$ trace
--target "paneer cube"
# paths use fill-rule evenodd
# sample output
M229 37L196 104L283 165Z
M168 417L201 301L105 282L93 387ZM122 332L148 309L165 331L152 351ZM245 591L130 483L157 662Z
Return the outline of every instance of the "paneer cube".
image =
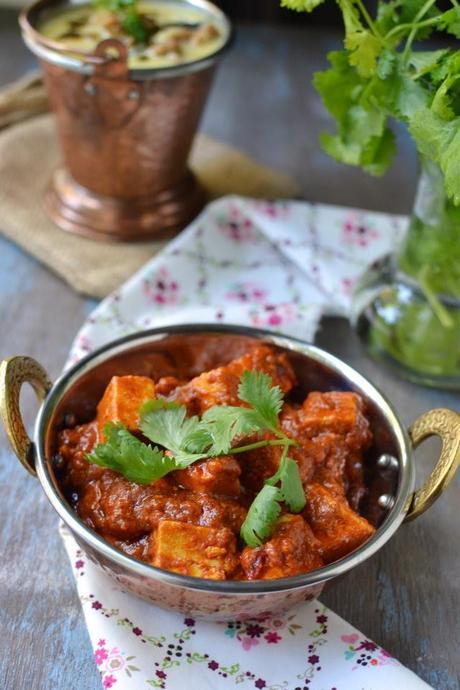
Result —
M302 424L305 430L311 437L326 433L332 433L345 437L348 446L355 451L360 451L369 445L371 438L368 421L364 415L364 402L360 396L351 392L311 392L302 405Z
M287 514L281 517L271 538L261 546L254 548L246 546L241 554L240 560L245 576L248 580L267 579L274 579L291 576L311 571L324 565L320 552L321 548L310 527L300 515L293 515Z
M144 376L113 376L97 408L97 422L100 434L103 439L103 426L109 422L122 422L131 432L139 429L139 411L142 404L151 399L155 398L155 386L153 380Z
M149 552L152 564L157 567L183 574L198 577L220 580L226 579L231 576L238 564L238 559L236 555L236 536L227 528L214 528L194 525L182 522L169 520L161 520L157 530L152 534Z
M337 560L357 548L374 534L375 528L363 517L358 514L350 507L346 498L333 493L323 486L316 483L311 483L304 489L307 501L303 514L311 527L315 536L321 544L322 555L326 563Z
M273 385L277 385L286 393L292 388L295 382L295 375L286 354L266 345L259 345L238 359L234 360L225 366L217 368L199 375L177 390L177 401L186 404L190 412L194 414L201 414L206 410L214 405L241 405L238 395L238 387L242 373L247 370L263 371L271 377Z
M364 487L362 449L369 443L371 437L368 424L361 410L362 402L357 395L349 393L311 393L300 409L285 403L281 415L281 428L291 438L297 441L299 445L290 451L291 456L298 462L301 479L304 484L314 482L325 486L334 493L346 495L356 509L365 492ZM341 412L335 413L331 411L334 403Z
M313 474L309 481L323 485L333 493L345 495L348 489L348 479L346 471L347 459L351 456L351 452L348 448L344 437L339 434L325 432L315 437L312 442L312 445L315 449L315 465Z
M231 456L223 456L197 462L184 469L174 472L174 478L178 484L191 491L199 493L208 493L227 496L238 497L241 491L240 480L241 470L240 465L237 459Z

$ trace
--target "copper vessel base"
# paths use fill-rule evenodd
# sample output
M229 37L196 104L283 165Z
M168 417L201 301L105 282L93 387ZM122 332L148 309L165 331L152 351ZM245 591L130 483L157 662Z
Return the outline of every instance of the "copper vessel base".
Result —
M59 167L54 173L44 197L45 210L54 222L63 230L101 241L125 242L168 239L185 227L200 211L206 202L206 193L189 170L179 184L174 187L151 196L131 199L122 199L99 195L78 184L64 167Z

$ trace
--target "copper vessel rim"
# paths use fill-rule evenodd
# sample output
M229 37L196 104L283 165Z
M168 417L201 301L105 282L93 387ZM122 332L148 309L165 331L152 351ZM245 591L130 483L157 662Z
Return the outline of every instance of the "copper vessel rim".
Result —
M40 482L52 505L69 528L83 541L107 558L130 572L151 580L159 580L181 588L227 594L250 595L293 590L324 582L348 571L374 554L387 542L404 520L408 507L408 499L414 488L415 474L410 441L391 404L381 392L361 374L331 354L315 346L293 337L277 335L268 331L248 327L201 324L191 324L153 329L121 338L106 345L90 354L68 370L56 381L39 412L34 429L36 470ZM372 538L360 547L340 560L309 573L270 581L243 582L235 581L214 581L177 574L157 568L133 558L116 549L83 523L62 495L52 474L45 453L45 439L53 411L64 394L83 374L115 355L126 352L130 347L145 345L162 339L170 335L186 335L192 333L242 335L271 342L275 345L304 355L328 367L354 385L376 404L393 432L398 446L400 475L393 506Z
M36 29L36 21L40 13L55 6L75 6L82 3L74 2L70 0L39 0L22 9L19 15L19 22L25 43L37 57L53 64L84 74L93 74L95 65L103 65L110 61L110 57L105 58L91 53L85 53L74 50L70 51L62 44L47 38ZM204 69L215 63L229 47L234 37L232 24L226 15L218 7L208 0L178 0L179 4L187 4L208 11L219 23L225 29L226 35L225 41L217 51L200 59L172 66L156 68L129 69L129 78L136 80L160 79L180 76Z

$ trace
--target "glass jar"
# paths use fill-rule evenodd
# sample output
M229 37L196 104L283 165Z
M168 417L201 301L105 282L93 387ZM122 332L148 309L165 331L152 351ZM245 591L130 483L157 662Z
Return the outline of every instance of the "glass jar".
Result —
M373 265L359 282L355 292L352 319L358 334L370 353L392 365L406 378L431 386L460 389L460 209L446 197L442 172L434 162L428 159L422 159L420 178L414 208L407 232L397 252Z

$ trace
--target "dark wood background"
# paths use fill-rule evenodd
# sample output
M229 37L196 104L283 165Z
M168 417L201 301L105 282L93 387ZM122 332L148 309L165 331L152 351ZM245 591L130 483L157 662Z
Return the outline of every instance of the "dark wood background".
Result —
M336 2L332 0L326 0L325 3L310 14L304 13L300 13L281 7L280 0L214 0L225 12L234 19L248 21L266 22L287 24L338 25L341 21L341 14ZM372 2L367 5L371 8L374 3Z

